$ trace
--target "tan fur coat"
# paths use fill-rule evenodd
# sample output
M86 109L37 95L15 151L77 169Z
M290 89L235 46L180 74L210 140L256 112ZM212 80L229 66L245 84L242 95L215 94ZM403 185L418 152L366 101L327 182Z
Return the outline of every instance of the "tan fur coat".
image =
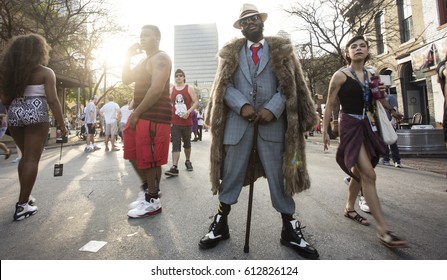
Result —
M266 37L269 47L270 63L273 71L276 75L286 98L287 128L285 138L285 150L283 158L283 171L285 179L285 192L291 196L309 188L310 182L306 164L304 132L311 130L316 124L318 119L311 96L304 79L300 63L296 57L293 47L289 40L281 37ZM210 177L213 194L217 194L220 186L221 172L223 167L224 153L223 138L226 116L228 109L224 103L225 89L239 64L239 52L246 42L245 37L235 40L223 47L219 54L220 58L220 63L212 89L205 117L205 123L211 126L212 141L210 148ZM256 174L255 178L265 175L262 170ZM249 185L248 171L244 182Z

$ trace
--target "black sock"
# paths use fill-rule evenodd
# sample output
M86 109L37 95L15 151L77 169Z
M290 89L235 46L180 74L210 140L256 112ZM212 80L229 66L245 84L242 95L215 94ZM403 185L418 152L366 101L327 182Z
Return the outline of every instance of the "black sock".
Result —
M294 220L293 216L289 214L287 214L281 213L281 216L284 223L289 222L293 220Z
M218 214L220 214L222 216L228 216L230 212L231 208L231 205L226 204L222 202L220 202L218 208Z
M158 199L159 198L158 193L153 194L148 192L145 193L145 198L147 202L149 202L151 198L156 199Z

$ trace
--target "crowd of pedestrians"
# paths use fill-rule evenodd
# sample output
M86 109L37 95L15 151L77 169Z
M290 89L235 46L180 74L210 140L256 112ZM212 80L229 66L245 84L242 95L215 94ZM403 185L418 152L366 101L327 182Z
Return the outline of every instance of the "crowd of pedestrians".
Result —
M319 115L316 111L299 62L290 39L274 36L264 36L264 26L269 14L260 11L253 4L244 4L233 25L244 36L228 43L219 53L220 62L207 108L200 105L194 88L186 84L186 74L181 68L174 71L175 85L170 84L172 65L170 56L160 49L161 32L156 25L144 25L140 32L140 42L129 47L122 71L122 83L135 86L132 99L125 99L122 108L115 102L113 94L107 96L108 102L98 110L98 97L93 95L84 109L86 137L85 153L99 150L94 137L99 116L104 117L105 151L120 151L115 142L119 134L123 143L123 158L129 161L140 181L137 199L129 205L128 218L140 218L162 213L160 185L163 165L168 164L169 150L171 145L171 166L164 174L169 177L180 176L179 164L183 147L185 171L194 171L191 159L193 142L202 141L204 129L211 127L210 181L213 194L217 194L217 205L212 223L198 242L200 249L211 249L230 237L230 213L232 205L236 204L243 186L252 185L260 176L267 178L272 206L283 223L278 238L281 244L291 249L304 258L313 259L320 258L317 249L307 241L302 231L303 226L296 216L297 209L293 197L310 187L305 151L305 133L317 128L316 132L322 132ZM376 102L380 102L388 111L390 121L397 123L401 117L396 100L390 95L378 100L373 99L369 85L372 75L366 68L366 63L370 58L368 41L362 36L355 36L346 44L345 55L347 66L334 73L329 85L328 97L322 125L324 149L329 149L330 137L326 128L330 126L331 113L339 100L341 107L339 130L340 142L335 159L347 176L344 180L349 187L343 216L361 225L369 227L370 221L354 210L357 197L361 211L371 213L377 223L377 237L385 246L393 248L406 247L406 241L392 232L384 217L377 192L375 167L378 163L390 165L390 150L395 167L402 167L397 143L387 146L380 137L374 116ZM4 51L0 63L0 98L6 109L0 111L1 122L0 139L8 128L21 154L18 169L20 191L13 216L14 221L22 220L36 213L38 209L31 194L37 174L39 162L49 128L49 106L63 136L67 134L61 107L56 92L55 73L47 66L50 48L42 36L32 34L13 37ZM131 68L131 58L143 51L147 56L135 66ZM445 66L438 72L444 91L446 70ZM12 151L0 142L6 160L10 157Z

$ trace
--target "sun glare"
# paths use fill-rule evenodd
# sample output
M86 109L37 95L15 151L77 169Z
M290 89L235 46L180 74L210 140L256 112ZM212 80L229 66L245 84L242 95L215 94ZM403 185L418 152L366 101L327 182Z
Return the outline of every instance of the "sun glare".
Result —
M164 51L174 60L174 25L210 23L217 23L219 38L219 47L221 47L234 38L242 36L239 30L232 28L233 22L237 19L240 7L246 1L240 0L229 0L226 4L219 8L219 12L215 13L215 2L206 0L198 0L192 1L178 9L171 8L180 1L173 0L166 0L154 5L146 0L131 0L127 1L113 0L118 11L117 18L118 22L128 28L128 33L107 37L101 48L95 55L98 62L97 68L103 68L105 63L109 72L119 73L114 76L119 76L122 68L127 49L131 45L139 41L139 32L141 27L146 24L152 24L157 25L160 29L162 36L160 44L160 49ZM260 10L269 14L264 35L275 35L280 30L285 30L291 32L294 28L291 27L286 16L280 11L279 6L283 5L287 6L292 0L280 0L269 2L262 0L251 0ZM133 59L132 64L134 64L142 58L142 56Z

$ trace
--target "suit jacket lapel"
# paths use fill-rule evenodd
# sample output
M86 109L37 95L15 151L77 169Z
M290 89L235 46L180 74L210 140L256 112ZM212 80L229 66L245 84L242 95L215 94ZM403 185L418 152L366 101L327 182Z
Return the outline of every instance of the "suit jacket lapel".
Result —
M264 41L264 45L263 47L261 59L260 58L259 64L258 73L261 73L267 65L269 61L269 46L267 40Z
M250 73L248 62L246 46L246 44L244 44L240 51L240 59L239 63L241 70L243 74L249 82L251 85L252 83L252 79Z

